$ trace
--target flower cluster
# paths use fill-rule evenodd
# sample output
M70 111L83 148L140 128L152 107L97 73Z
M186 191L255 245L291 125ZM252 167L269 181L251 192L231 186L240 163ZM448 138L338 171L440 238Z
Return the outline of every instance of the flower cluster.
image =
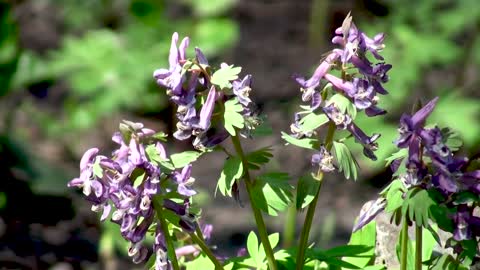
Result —
M392 170L398 174L397 181L400 181L404 198L407 191L414 189L432 191L437 193L436 202L441 208L446 209L453 229L442 227L446 231L450 231L453 235L452 241L462 241L476 238L480 236L480 218L473 215L473 210L478 204L478 197L480 193L480 170L468 171L469 160L465 157L455 157L454 152L457 148L449 146L448 142L453 133L448 129L441 129L437 126L431 127L425 127L425 121L435 107L438 97L429 102L422 108L412 115L405 114L401 117L399 129L399 137L395 142L398 147L406 150L404 155L397 158L391 163ZM371 205L368 210L361 214L353 230L356 231L372 220L389 203L381 197ZM451 244L457 252L461 251L460 244Z
M186 50L189 44L189 38L185 37L177 48L178 34L173 33L169 57L169 69L156 69L153 75L158 85L165 88L170 99L176 106L176 114L178 121L176 125L177 129L173 135L177 140L185 140L194 137L193 145L198 149L210 148L220 143L228 137L228 133L232 134L224 120L224 125L216 125L224 114L225 110L224 106L227 101L234 100L239 107L236 113L240 113L242 119L236 123L236 127L242 129L240 133L248 135L250 130L254 129L258 123L253 104L249 96L251 91L252 75L246 75L242 80L237 77L241 69L222 63L219 70L214 74L205 56L199 48L195 48L195 59L186 59Z
M357 111L364 111L367 116L383 115L387 112L377 106L379 99L377 94L384 95L388 93L382 85L388 81L387 73L392 66L383 62L383 58L379 53L384 47L384 34L378 34L372 39L358 29L352 21L352 17L348 15L340 28L336 29L332 43L340 47L330 51L316 69L312 77L308 79L295 75L295 80L301 85L302 101L309 102L309 106L302 106L303 111L296 113L294 122L291 126L292 135L296 138L311 137L316 134L316 129L328 122L332 123L340 130L347 130L363 147L365 156L376 161L374 152L378 147L376 140L381 136L378 134L368 135L353 122ZM326 121L318 121L322 124L307 128L306 122L313 120L312 113L317 120L320 114L327 117ZM312 163L317 164L319 154L323 156L330 153L321 150L312 157ZM328 163L320 166L326 168L326 172L332 170ZM331 74L330 71L340 71L341 77ZM369 52L373 56L375 63L370 60Z
M93 211L102 212L101 217L102 222L111 215L111 221L120 225L120 233L130 244L128 252L134 262L139 263L145 260L149 254L148 249L143 244L147 231L155 231L155 242L153 246L153 251L156 255L156 269L166 269L168 263L163 229L156 219L156 210L153 206L156 199L164 209L174 212L178 219L178 226L188 232L193 232L196 227L196 216L191 213L189 197L197 193L191 187L194 181L191 175L191 163L178 170L171 165L164 147L159 140L162 136L150 129L144 128L143 124L124 121L120 126L120 132L115 133L111 139L119 146L113 153L111 157L100 155L97 148L88 149L83 156L80 163L80 176L69 182L68 186L82 188L87 200L91 202ZM183 203L166 198L167 194L171 198L184 198Z

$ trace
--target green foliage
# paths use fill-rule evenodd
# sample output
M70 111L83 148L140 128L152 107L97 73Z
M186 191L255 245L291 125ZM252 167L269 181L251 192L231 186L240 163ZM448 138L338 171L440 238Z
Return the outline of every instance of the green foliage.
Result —
M358 176L358 164L356 160L350 151L350 150L344 143L333 141L333 152L339 168L339 171L344 173L345 178L350 179L351 176L355 181Z
M345 259L345 261L362 269L368 265L373 261L374 261L375 251L374 249L376 244L376 222L372 221L366 225L361 229L353 233L352 234L348 245L355 246L365 247L365 251L358 253L356 257L352 256Z
M259 170L263 164L267 164L273 156L272 152L271 154L272 149L269 147L265 147L249 153L245 156L248 162L248 169L253 170Z
M469 268L462 265L459 265L453 257L449 254L444 254L434 259L430 262L431 268L429 269L434 270L465 270L469 269Z
M306 258L309 260L317 260L326 263L330 267L340 267L344 269L364 269L347 261L346 258L361 258L365 257L365 252L373 252L373 246L351 245L347 245L345 246L338 246L334 248L327 250L323 250L315 248L309 249L306 252ZM343 260L342 257L346 257Z
M403 195L406 191L406 190L401 180L397 179L396 179L392 181L392 183L381 193L385 196L387 203L385 208L385 212L389 213L393 213L394 212L402 206L404 202Z
M297 146L308 149L315 150L318 144L318 140L309 138L299 139L295 138L284 132L281 132L282 136L282 137L286 142L291 144Z
M423 265L430 260L433 254L434 248L437 243L435 238L429 230L425 228L422 228L422 259ZM416 247L415 243L416 241L409 238L407 243L408 247L407 254L407 269L415 269L415 261ZM396 247L397 257L400 258L401 246L401 240L403 236L403 231L401 231L399 235L398 240ZM431 269L424 265L421 269Z
M202 152L192 151L184 151L184 152L172 154L170 157L172 163L175 168L182 168L191 163L197 160L202 154Z
M235 128L239 128L240 129L244 127L244 120L243 115L239 113L243 111L243 108L237 99L232 99L225 102L224 122L224 126L225 128L229 133L230 135L235 136L236 134Z
M160 112L166 105L166 99L163 91L156 86L151 74L155 69L168 66L167 62L171 35L175 31L188 34L195 45L201 47L207 56L215 55L232 46L238 37L238 27L232 19L216 17L233 6L227 1L216 1L214 5L202 6L196 1L185 1L185 4L199 11L198 17L178 18L174 20L166 16L164 1L146 0L128 0L116 2L114 6L108 1L95 1L91 0L79 1L68 0L59 2L47 0L61 12L64 16L67 33L60 49L50 51L46 57L36 55L28 51L17 54L18 68L12 77L12 87L21 88L38 82L49 81L66 80L70 89L62 105L62 120L56 115L43 111L36 112L34 120L42 123L42 128L51 135L61 136L67 133L89 128L93 126L101 119L125 109L141 113ZM100 24L111 17L115 18L113 28ZM0 57L9 50L1 48L2 44L0 39ZM211 13L213 6L224 7ZM193 54L193 48L189 48L189 55ZM17 60L11 64L17 65Z
M320 185L320 181L316 180L311 174L308 174L301 176L297 183L296 205L296 209L299 210L304 208L310 204L313 200L317 192Z
M219 181L218 179L216 190L218 190L225 196L232 196L232 187L236 180L240 179L243 174L243 167L241 159L237 157L231 157L226 160L225 164L220 176Z
M211 83L220 87L220 89L229 88L231 88L231 81L238 79L238 75L241 71L241 67L235 67L232 65L228 66L228 65L221 68L215 72L212 76L210 81Z
M423 189L417 188L411 188L406 194L402 207L402 216L408 216L409 220L414 221L417 226L427 227L430 214L430 208L437 204L431 197L428 191Z
M214 265L206 255L202 254L201 254L198 256L193 260L185 264L186 268L186 270L207 269L214 269Z
M252 191L254 205L263 211L273 216L277 216L279 212L286 210L291 202L293 197L292 192L294 188L288 182L290 176L286 173L274 172L276 173L266 173L258 176L254 184Z
M237 263L241 267L246 267L244 268L233 268L236 269L248 269L252 268L258 269L262 269L267 270L267 262L265 252L262 244L259 244L259 241L255 233L252 230L247 237L247 247L248 255L247 257L230 259L230 261ZM268 236L268 239L273 250L278 244L279 240L279 233L275 233ZM282 259L281 258L282 253L277 252L275 255L276 259L278 253L278 259Z
M347 98L344 95L340 94L334 94L328 101L328 105L332 103L333 103L338 107L340 111L349 115L352 119L352 120L356 118L357 112L355 105Z
M329 122L329 121L328 117L324 114L317 114L313 112L312 112L303 117L300 121L300 130L306 133L314 130Z
M215 16L224 13L233 7L233 5L237 2L234 0L218 0L214 1L204 0L184 0L184 1L189 3L191 6L195 14L202 17L207 16Z

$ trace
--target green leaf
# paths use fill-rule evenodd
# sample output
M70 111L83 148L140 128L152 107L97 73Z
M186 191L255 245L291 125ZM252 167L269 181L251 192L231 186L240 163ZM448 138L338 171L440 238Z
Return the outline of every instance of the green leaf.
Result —
M212 75L211 79L211 83L220 87L220 89L227 88L231 87L231 81L238 79L238 75L241 71L242 67L235 67L232 65L228 66L225 66L218 70Z
M247 162L248 160L249 169L253 170L257 170L260 169L260 166L269 162L270 158L274 157L273 156L271 147L265 147L249 153L246 156Z
M226 160L225 164L218 181L216 190L218 190L225 196L232 196L231 190L236 180L240 178L243 174L243 167L241 159L237 157L231 157Z
M270 234L268 237L269 242L273 250L278 244L279 242L279 233L272 233L274 234ZM266 256L265 251L263 245L263 243L260 243L258 259L261 260L262 264L266 264Z
M299 139L295 138L284 132L281 132L282 136L283 139L288 143L304 148L308 149L315 150L317 145L318 145L318 140L309 138Z
M304 208L310 204L313 200L319 188L320 184L320 182L314 178L311 174L308 174L301 176L297 184L296 205L297 210L303 209Z
M224 125L225 129L229 132L230 135L234 136L236 135L235 128L235 127L240 129L244 127L244 120L243 116L239 112L243 112L243 108L236 98L234 99L228 100L225 104L224 121Z
M96 177L101 178L103 177L103 170L100 165L99 162L100 164L100 158L96 159L93 165L93 172Z
M327 105L334 103L340 110L343 113L345 113L349 115L352 119L353 121L356 117L357 111L355 105L347 98L341 94L334 94L329 100Z
M450 213L451 215L451 210L446 207L442 205L433 205L430 209L430 214L432 219L438 226L438 227L444 231L453 233L454 226L453 222L449 217Z
M182 168L191 163L197 160L202 154L202 152L192 151L185 151L185 152L173 154L170 157L172 163L175 168Z
M300 125L300 130L306 133L312 131L329 122L329 121L328 117L324 114L318 114L312 112L312 113L308 114L302 118L300 122L301 126Z
M255 260L256 262L259 255L259 244L258 239L256 235L253 231L251 231L248 236L247 239L247 250L251 258Z
M369 255L365 255L365 253L370 254L373 250L374 252L374 247L372 246L358 245L341 245L343 246L338 246L324 251L324 255L328 257L370 257Z
M430 208L435 205L437 205L430 195L427 190L417 188L413 188L407 192L406 197L403 203L402 208L402 216L408 215L408 216L411 221L415 221L416 225L424 227L428 226L428 222L430 214Z
M357 246L371 247L372 248L362 253L359 253L357 257L348 257L343 260L350 263L363 269L363 267L368 266L369 262L373 261L375 254L374 248L376 244L376 222L372 221L366 225L361 229L357 231L352 234L348 245Z
M385 212L390 213L392 213L403 205L404 200L402 196L406 191L404 186L402 182L398 179L395 179L389 186L388 191L386 191L386 198L387 202L385 210Z
M336 160L339 167L339 171L344 173L345 178L350 179L351 176L355 181L358 176L358 164L347 146L343 143L333 141L334 156Z
M394 161L398 159L404 159L408 154L408 149L404 148L402 149L400 149L396 152L390 155L386 160L387 161L385 167L387 167Z
M207 269L213 269L216 267L215 266L207 256L203 254L202 254L198 256L194 259L195 260L190 261L185 264L186 268L186 270Z
M277 216L279 211L284 211L288 207L292 200L292 196L293 186L288 183L289 177L288 173L275 172L273 173L266 173L257 177L252 190L252 194L254 206L273 216Z
M442 137L443 141L448 147L452 152L458 151L463 144L463 141L461 137L461 134L447 127L441 129Z
M456 194L455 195L453 203L454 205L465 204L470 204L478 202L480 200L480 196L472 192L468 191L463 191Z

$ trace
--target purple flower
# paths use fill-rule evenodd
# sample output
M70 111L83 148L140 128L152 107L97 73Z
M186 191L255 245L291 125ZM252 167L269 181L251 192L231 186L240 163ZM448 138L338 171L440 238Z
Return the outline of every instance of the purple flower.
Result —
M403 114L400 120L400 126L398 130L401 136L395 142L398 147L403 148L407 147L412 140L417 137L422 129L426 119L432 112L438 100L438 96L426 104L423 108L418 111L412 116L405 114Z
M453 235L454 240L458 241L467 240L472 238L472 231L469 225L469 222L473 215L472 214L473 209L470 208L466 205L459 205L455 214L454 213L453 221L455 226L454 230Z
M192 166L193 165L189 164L182 169L181 173L175 171L172 177L174 181L178 184L177 190L179 194L189 197L194 195L198 193L189 187L194 183L195 179L191 176L191 172Z
M155 70L153 75L159 85L167 88L168 89L167 93L171 94L176 95L180 94L182 86L183 81L183 77L181 73L183 63L180 63L185 60L185 51L188 46L189 42L188 37L185 37L180 44L179 48L177 48L178 37L178 33L175 32L172 36L171 46L169 56L169 69L159 69Z
M163 206L167 209L175 213L180 219L179 223L178 225L188 232L192 232L195 231L196 225L196 216L189 212L189 205L188 199L185 200L183 205L180 204L173 201L169 199L164 199Z
M310 79L306 80L302 77L298 76L294 76L294 78L301 86L304 90L302 91L310 92L320 85L320 80L324 77L331 68L333 63L339 58L341 54L341 50L336 49L331 52L327 56L324 61L321 62L314 72L314 73Z
M318 152L312 155L311 162L313 167L318 167L320 171L325 172L331 172L335 170L335 168L333 164L333 157L328 151L325 147L322 146Z
M85 152L80 162L80 177L72 180L68 183L68 187L76 187L83 188L83 193L88 196L93 192L96 197L101 197L105 189L102 183L97 180L93 173L93 167L97 153L100 151L96 148L91 148Z
M205 132L210 126L211 117L214 109L216 97L216 90L214 86L212 86L209 91L207 98L201 109L199 117L199 121L196 127L201 132Z
M382 211L383 211L386 205L386 201L385 199L380 197L376 200L368 201L370 202L365 203L361 210L358 218L353 228L353 232L355 232L361 229L362 228L371 221Z
M351 124L352 120L350 116L340 111L340 109L333 103L332 103L327 106L323 108L323 110L327 117L336 125L338 129L343 129L341 130L347 129L347 127Z
M238 99L238 100L244 107L248 107L249 105L252 101L249 97L250 91L253 89L251 88L252 82L252 75L246 75L241 81L237 80L232 83L233 88L233 92Z
M347 127L347 129L355 138L357 142L361 143L364 148L363 149L363 153L364 155L372 160L376 160L377 158L374 153L378 148L378 143L377 145L376 140L382 135L378 134L374 134L370 137L365 134L364 131L359 128L355 123L351 122Z

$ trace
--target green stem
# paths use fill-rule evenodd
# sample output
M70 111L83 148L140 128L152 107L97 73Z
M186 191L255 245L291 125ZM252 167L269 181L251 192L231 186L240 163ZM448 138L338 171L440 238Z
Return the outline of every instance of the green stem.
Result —
M323 180L323 174L321 174L316 177L320 183L314 198L310 204L309 204L303 228L302 228L298 250L296 264L296 270L301 270L304 266L304 262L305 254L308 242L309 235L312 223L313 223L313 219L321 187L321 184Z
M204 254L208 256L210 260L215 266L215 270L222 270L224 269L222 265L213 253L205 243L201 231L197 230L197 234L193 233L190 233L190 236L194 243L198 245L200 247Z
M313 223L313 219L320 192L323 179L323 174L320 170L315 177L318 182L319 180L319 185L313 200L309 205L305 219L304 225L302 229L300 238L299 243L296 264L296 269L299 270L303 269L305 258L305 252L308 244L308 240L312 223ZM332 146L333 137L336 129L335 123L331 122L330 121L329 126L325 140L325 147L330 150Z
M295 236L296 220L296 216L297 212L295 204L292 204L287 210L285 217L285 223L283 233L283 248L287 248L291 247L294 241Z
M407 270L407 263L408 243L408 224L406 218L404 218L402 222L402 229L401 233L402 237L401 242L401 259L400 264L401 270Z
M415 270L421 270L422 268L422 227L420 226L415 226L415 239L416 243L415 254Z
M277 270L277 265L274 256L273 250L269 242L268 237L267 229L262 215L260 209L254 205L254 200L252 190L253 186L253 182L250 175L248 167L248 162L242 148L241 143L237 135L231 137L232 142L237 153L241 159L243 167L246 189L249 197L250 203L254 216L259 234L262 243L264 248L270 270ZM238 129L236 132L238 133Z
M167 247L167 254L170 259L172 263L172 266L174 270L180 270L180 269L176 255L175 250L174 244L168 229L168 225L166 221L163 217L161 213L164 209L157 209L157 216L160 222L160 225L164 235Z

